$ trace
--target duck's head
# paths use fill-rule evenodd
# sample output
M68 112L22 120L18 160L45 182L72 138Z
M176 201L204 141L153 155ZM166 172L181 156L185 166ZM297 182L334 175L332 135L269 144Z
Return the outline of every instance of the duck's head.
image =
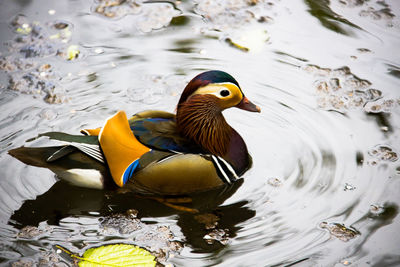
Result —
M223 155L228 152L228 147L235 131L229 126L222 115L222 111L228 108L234 107L253 112L261 112L260 108L248 100L244 95L238 83L232 76L225 72L213 70L202 73L198 75L190 81L184 90L178 103L176 119L177 128L180 133L187 138L194 141L204 149L216 155Z
M178 104L178 110L183 103L202 101L213 104L208 106L214 111L219 112L228 108L234 107L253 112L259 112L262 110L250 101L243 93L237 81L229 74L225 72L216 70L207 71L200 74L193 78L187 85L182 94Z

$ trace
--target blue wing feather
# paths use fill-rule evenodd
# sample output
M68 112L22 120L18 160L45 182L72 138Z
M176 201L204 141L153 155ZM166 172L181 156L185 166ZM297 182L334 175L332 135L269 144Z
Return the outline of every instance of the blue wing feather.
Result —
M127 169L125 171L123 175L123 184L125 184L133 175L136 169L138 169L139 166L140 168L139 159L137 159L129 165Z
M133 133L138 140L145 145L153 149L168 151L186 152L195 153L201 153L201 149L197 145L181 136L177 131L176 127L175 118L141 118L136 120L130 121L130 127Z

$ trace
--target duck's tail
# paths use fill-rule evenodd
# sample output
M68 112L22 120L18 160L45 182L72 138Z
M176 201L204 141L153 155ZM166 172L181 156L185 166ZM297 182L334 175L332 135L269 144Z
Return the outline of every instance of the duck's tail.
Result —
M54 172L59 178L77 186L89 188L102 189L115 187L115 186L109 174L107 166L90 156L82 152L78 148L68 145L64 146L42 147L21 147L8 151L9 154L24 163L33 166L47 168Z
M57 146L53 146L55 147L22 147L14 149L8 151L9 154L15 158L28 165L33 165L31 166L50 168L50 164L47 160L52 155L64 147Z

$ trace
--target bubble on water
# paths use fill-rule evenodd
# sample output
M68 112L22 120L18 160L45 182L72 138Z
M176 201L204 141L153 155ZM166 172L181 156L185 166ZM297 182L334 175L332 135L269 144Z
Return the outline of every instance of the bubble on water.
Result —
M345 66L335 69L332 70L332 75L335 76L342 76L347 77L348 75L352 75L350 68L348 66ZM351 79L351 76L350 77Z
M382 98L382 92L379 90L374 88L370 88L372 84L368 80L362 79L354 75L347 66L336 69L323 68L315 65L305 65L303 70L317 77L317 80L313 83L317 94L317 102L319 107L328 110L332 110L344 111L348 109L362 109L369 113L390 112L399 105L396 100Z
M282 183L278 178L272 177L268 179L267 183L270 185L274 187L278 187L282 185Z
M383 213L385 209L383 209L385 208L381 205L374 204L370 206L370 213L374 215L378 215Z
M366 48L358 48L357 51L361 53L371 53L372 51L370 49Z
M25 238L30 239L38 236L42 234L44 232L36 227L32 226L25 226L25 227L21 229L22 230L18 233L18 237L23 238Z
M38 227L29 225L22 228L17 235L18 238L28 239L32 239L37 238L43 234L44 234L48 233L52 231L52 228L47 225L42 225L41 223Z
M249 24L255 22L271 22L273 19L270 12L274 5L271 1L263 0L227 0L229 1L221 0L197 0L196 3L195 12L206 18L208 23L212 24L213 27L221 31L228 30L232 28L240 28L245 24Z
M71 40L72 36L72 32L73 26L71 23L64 21L56 21L50 24L50 26L51 26L49 30L50 30L51 34L49 37L50 40L59 41L60 41L65 44L69 42Z
M207 213L203 214L195 215L195 217L194 217L199 223L204 224L205 229L215 229L217 226L220 219L217 215L210 213Z
M342 264L345 266L351 265L351 262L347 260L342 260L341 263Z
M320 228L328 230L328 231L331 235L332 236L344 242L346 242L356 237L361 234L360 233L359 231L352 227L347 227L343 224L339 223L333 223L323 222L319 224Z
M393 26L393 20L395 16L391 9L391 6L384 1L378 1L356 0L340 0L339 3L343 6L351 7L357 12L360 17L372 19L374 22L378 21L382 21L389 27Z
M207 54L207 50L203 49L200 49L199 52L200 55L204 55Z
M387 132L389 131L389 128L386 126L383 126L379 128L382 130L380 131Z
M368 151L368 153L371 157L370 163L375 162L377 163L381 161L386 161L393 162L398 160L398 156L396 152L390 147L386 145L378 145Z
M140 4L133 0L100 0L95 4L97 4L94 8L96 13L97 13L106 17L111 18L120 18L126 15L131 14L136 14L140 12L142 7Z
M14 40L8 41L10 51L19 52L19 58L15 55L0 58L0 69L5 70L8 75L8 89L20 92L26 94L31 94L34 98L38 98L38 96L46 102L52 104L56 104L68 102L68 98L59 83L62 78L58 73L56 73L51 65L47 63L43 63L43 56L55 55L65 48L65 44L70 38L72 34L70 29L72 28L70 23L61 21L50 22L42 25L38 22L30 22L26 16L18 15L11 21L10 26L14 29L31 27L31 31L24 34L19 33Z
M37 64L37 63L30 59L22 58L17 58L9 56L5 56L0 58L0 70L3 70L7 72L10 72L18 70L26 70L34 68Z
M99 54L100 54L104 53L104 49L100 48L95 48L94 51L94 53Z
M150 32L153 30L160 29L169 25L173 18L181 14L181 12L174 7L171 3L165 2L154 2L142 3L132 0L99 0L93 8L96 13L108 18L119 19L127 15L134 15L134 24L139 31L146 33Z
M55 118L56 118L57 114L51 109L43 109L39 114L40 117L44 119L51 120Z
M380 90L374 89L369 89L365 91L364 90L365 96L366 99L371 101L376 100L382 96L382 92Z
M264 25L273 22L276 11L273 12L274 5L271 1L263 0L197 0L194 11L205 19L206 24L198 29L199 32L208 36L213 35L221 40L223 40L232 47L244 51L260 51L263 46L270 38L266 30Z
M140 231L134 238L135 244L145 248L152 252L156 257L159 262L164 263L172 252L179 252L183 247L182 242L175 240L174 241L175 237L171 230L169 226L161 225L156 226L150 225L146 225L145 231Z
M25 15L19 14L15 16L10 23L11 26L14 27L18 27L23 25L24 24L30 23L29 22L28 18Z
M195 12L203 16L207 21L209 23L213 24L214 27L222 31L230 28L231 27L238 27L240 22L243 23L247 23L253 18L253 14L245 11L249 9L253 5L249 5L246 1L235 1L229 0L224 2L220 1L204 0L197 0L196 3Z
M227 229L213 229L213 230L204 236L203 239L209 244L214 244L216 241L222 244L223 245L227 245L229 242L229 230Z
M344 190L345 191L352 191L356 189L356 187L348 183L345 183Z
M323 68L316 65L309 64L305 66L304 65L303 70L304 70L309 73L314 75L323 76L327 76L331 74L332 70L329 68Z
M140 31L145 32L150 32L153 30L160 29L169 25L172 19L176 16L180 14L172 5L164 3L153 3L148 5L144 7L143 11L140 16L138 16L137 26Z
M318 92L321 93L328 93L329 91L328 83L325 81L316 81L315 84L315 86Z
M360 16L365 17L367 16L375 20L387 19L389 20L395 17L395 16L391 11L390 9L376 9L373 7L368 7L368 9L364 10L363 9L360 13L359 12Z
M26 58L34 58L52 55L56 53L60 43L53 39L49 32L54 29L52 25L42 25L38 22L30 22L26 17L21 15L17 15L12 21L10 25L17 34L14 40L7 43L10 50L18 51Z
M364 107L364 110L370 113L376 113L385 112L389 113L390 112L395 108L399 106L397 102L395 100L391 99L378 99L378 100L371 102L366 103Z
M12 262L11 266L14 267L31 267L35 266L35 264L32 260L20 259L20 260Z
M171 96L176 95L176 90L180 88L184 88L186 81L177 76L147 75L143 75L137 81L135 87L131 87L126 89L126 96L130 98L131 101L144 103L148 104L152 104L156 103L160 101L169 95Z
M56 81L56 76L53 71L53 70L49 64L46 64L39 67L34 70L27 73L13 73L9 75L9 82L8 89L20 92L25 94L38 95L43 96L43 99L48 103L55 104L64 103L68 101L63 89L60 87Z
M120 234L126 235L130 235L134 234L133 239L136 245L140 246L147 249L153 253L159 262L164 263L172 254L171 253L179 252L183 248L183 244L180 240L179 242L169 226L154 224L147 224L143 222L137 217L138 211L133 209L129 209L123 214L119 213L104 217L100 219L101 230L104 234L112 236Z
M65 29L70 26L70 24L66 22L62 21L57 21L53 23L53 27L58 30L62 30Z
M341 81L337 78L331 78L329 81L329 88L334 91L340 90L342 88L340 82Z
M102 228L102 231L107 234L111 234L115 232L117 232L121 234L130 234L142 228L143 227L143 223L136 217L137 213L137 211L135 212L128 212L125 214L114 214L110 216L105 217L100 220Z
M367 89L371 84L369 81L361 79L357 77L350 73L349 73L344 76L344 86L353 89L361 90L363 89Z
M62 253L61 252L57 252L61 249L57 249L57 251L46 252L46 251L41 252L41 253L37 267L38 266L62 266L60 262L60 258L61 259L58 254Z

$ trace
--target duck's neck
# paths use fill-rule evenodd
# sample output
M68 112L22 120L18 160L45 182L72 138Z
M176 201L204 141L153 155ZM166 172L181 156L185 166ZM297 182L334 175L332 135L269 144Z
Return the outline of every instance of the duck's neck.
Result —
M222 114L222 110L218 107L215 96L201 95L191 97L187 102L179 104L176 117L177 127L178 131L186 138L195 142L205 150L215 155L221 156L225 156L228 152L234 130L228 124Z

